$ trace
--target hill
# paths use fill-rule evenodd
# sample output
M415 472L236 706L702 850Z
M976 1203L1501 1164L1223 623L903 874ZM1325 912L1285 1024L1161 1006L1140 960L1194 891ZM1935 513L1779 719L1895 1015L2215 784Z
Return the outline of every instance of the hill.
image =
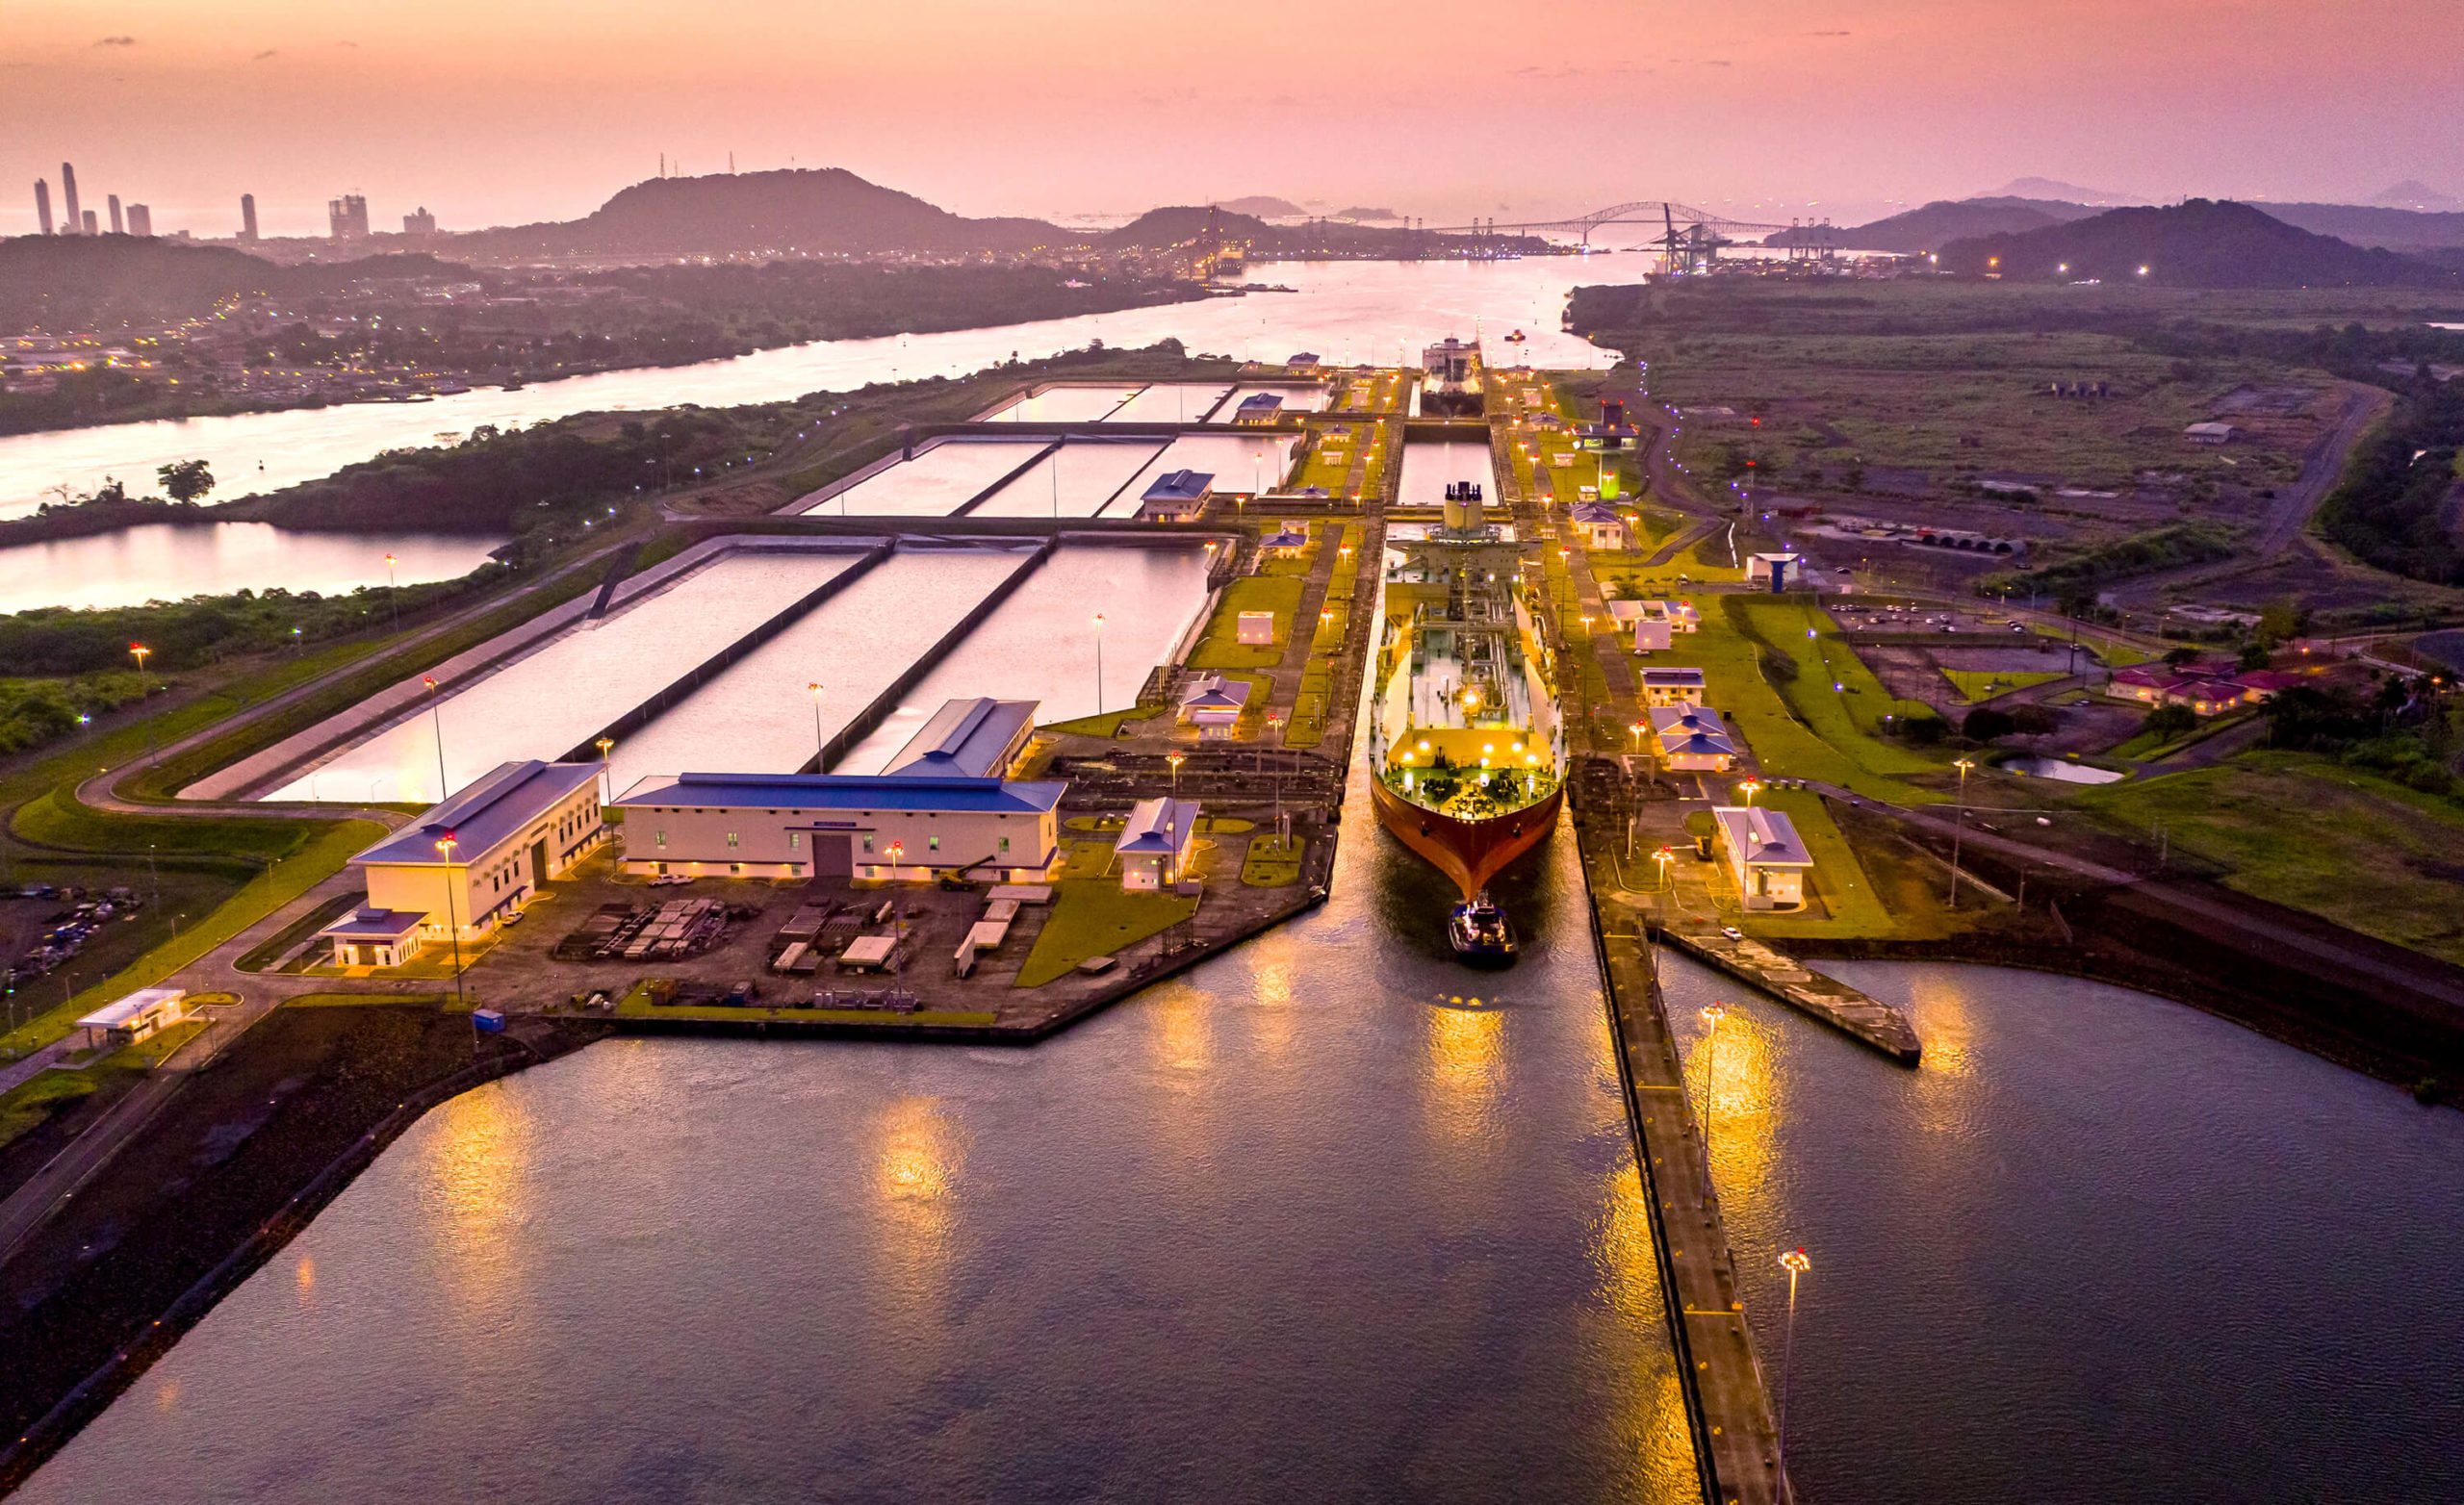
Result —
M1390 208L1351 206L1339 211L1333 217L1340 219L1363 221L1399 222L1405 217Z
M1415 232L1407 229L1322 221L1300 226L1276 226L1251 216L1194 206L1175 206L1152 210L1130 224L1101 236L1095 243L1111 250L1162 250L1189 244L1206 235L1211 214L1217 232L1246 246L1249 256L1268 260L1305 253L1361 258L1444 256L1476 242L1472 237ZM1478 243L1488 248L1508 247L1531 254L1546 254L1550 249L1541 239L1499 236Z
M1282 198L1267 195L1251 195L1219 202L1219 207L1228 212L1267 217L1302 217L1307 212L1299 206Z
M1081 239L1044 221L1020 218L964 218L910 194L871 183L841 167L651 179L622 190L586 218L481 231L452 238L456 250L494 256L552 255L748 254L793 251L848 254L901 252L958 254L982 251L1016 251Z
M1942 269L1971 274L1996 271L2006 279L2138 281L2175 287L2449 286L2457 280L2446 269L2382 249L2367 249L2297 228L2241 202L2191 199L2176 207L2118 209L2065 224L1953 242L1938 252Z
M2313 203L2269 203L2264 212L2287 223L2317 234L2333 236L2359 245L2376 245L2399 251L2464 246L2464 212L2432 212L2390 207Z
M2417 179L2407 179L2389 188L2369 201L2374 206L2434 212L2464 210L2464 200L2441 192Z
M86 238L28 236L0 241L0 331L37 327L59 331L204 317L222 299L244 293L311 293L331 292L372 277L470 276L470 269L420 253L283 267L228 247L123 236Z
M1863 225L1829 231L1829 242L1845 249L1918 254L1934 251L1954 241L1998 234L2015 234L2052 226L2095 214L2095 210L2068 202L2014 198L1990 198L1936 202ZM1818 231L1779 231L1766 238L1764 243L1777 246L1817 240Z

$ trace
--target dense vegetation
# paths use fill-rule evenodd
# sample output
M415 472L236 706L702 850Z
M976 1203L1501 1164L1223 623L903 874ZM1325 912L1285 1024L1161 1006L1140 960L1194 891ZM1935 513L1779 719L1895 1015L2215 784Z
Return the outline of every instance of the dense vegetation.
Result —
M455 245L488 255L793 252L839 254L1012 251L1060 244L1075 239L1053 224L1027 218L966 219L911 195L869 182L841 167L655 178L629 186L584 219L490 230L455 238Z
M2328 536L2375 567L2412 577L2448 585L2464 585L2464 548L2460 548L2450 516L2450 499L2464 494L2464 470L2459 470L2459 454L2464 454L2464 380L2440 382L2423 377L2415 380L2387 427L2357 449L2345 478L2321 508L2320 523Z
M285 267L228 247L123 236L83 238L25 236L0 241L0 331L40 327L54 331L211 317L225 300L248 294L303 296L339 293L369 278L473 277L472 270L417 253Z
M2458 786L2451 768L2464 737L2459 737L2459 706L2449 687L2430 680L2389 676L2370 694L2356 689L2297 687L2281 694L2268 705L2272 747L2333 754L2344 762L2379 771L2426 794L2451 794Z
M458 580L359 590L341 597L272 590L115 608L42 608L0 616L0 662L16 674L46 676L78 676L132 668L130 644L142 643L150 650L145 668L149 676L212 664L242 654L287 649L345 636L386 623L397 608L407 618L484 587L504 576L504 565L488 565Z
M1990 577L1980 583L1980 590L2040 593L2068 602L2089 602L2104 585L2132 575L2225 559L2233 552L2232 532L2215 524L2184 523L2135 534L2039 568Z
M0 754L12 753L50 742L72 731L83 720L141 697L144 683L159 684L159 679L141 677L132 670L85 675L73 679L0 679Z

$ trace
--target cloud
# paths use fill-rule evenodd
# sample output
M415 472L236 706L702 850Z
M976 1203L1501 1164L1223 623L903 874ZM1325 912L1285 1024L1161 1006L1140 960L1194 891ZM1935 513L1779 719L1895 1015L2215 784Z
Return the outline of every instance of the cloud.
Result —
M1816 38L1845 38L1852 34L1847 30L1834 30L1832 31L1818 31L1807 34Z
M354 40L346 39L333 43L334 47L342 49L357 49L360 45Z
M1733 65L1730 60L1706 60L1706 65L1719 67L1728 67Z
M251 61L258 62L270 60L278 56L278 50L269 48L254 55Z
M122 36L105 37L94 43L93 47L102 48L119 47L117 48L134 47L138 40L132 36Z

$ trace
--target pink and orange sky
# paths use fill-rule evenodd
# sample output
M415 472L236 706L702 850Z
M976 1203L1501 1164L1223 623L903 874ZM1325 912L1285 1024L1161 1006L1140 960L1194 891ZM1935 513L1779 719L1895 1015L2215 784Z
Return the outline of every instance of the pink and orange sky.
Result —
M2464 197L2464 0L1353 0L1342 5L1195 5L1140 0L428 0L421 5L296 0L0 0L0 234L33 229L32 181L73 160L89 207L110 192L152 206L157 229L231 234L240 192L254 191L267 234L322 233L327 196L363 191L380 229L423 203L449 229L580 215L669 155L687 172L837 165L969 215L1131 212L1156 204L1270 192L1331 209L1370 202L1443 219L1538 217L1656 197L1856 222L1908 202L1986 191L2026 174L2142 194L2362 200L2405 178Z

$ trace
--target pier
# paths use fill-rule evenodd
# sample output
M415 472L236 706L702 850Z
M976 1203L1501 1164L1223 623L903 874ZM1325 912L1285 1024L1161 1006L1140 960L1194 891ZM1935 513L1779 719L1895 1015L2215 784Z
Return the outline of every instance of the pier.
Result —
M1905 1064L1914 1067L1922 1058L1921 1041L1904 1012L1774 951L1750 937L1735 940L1705 925L1682 924L1659 929L1657 938L1696 959L1832 1026Z

